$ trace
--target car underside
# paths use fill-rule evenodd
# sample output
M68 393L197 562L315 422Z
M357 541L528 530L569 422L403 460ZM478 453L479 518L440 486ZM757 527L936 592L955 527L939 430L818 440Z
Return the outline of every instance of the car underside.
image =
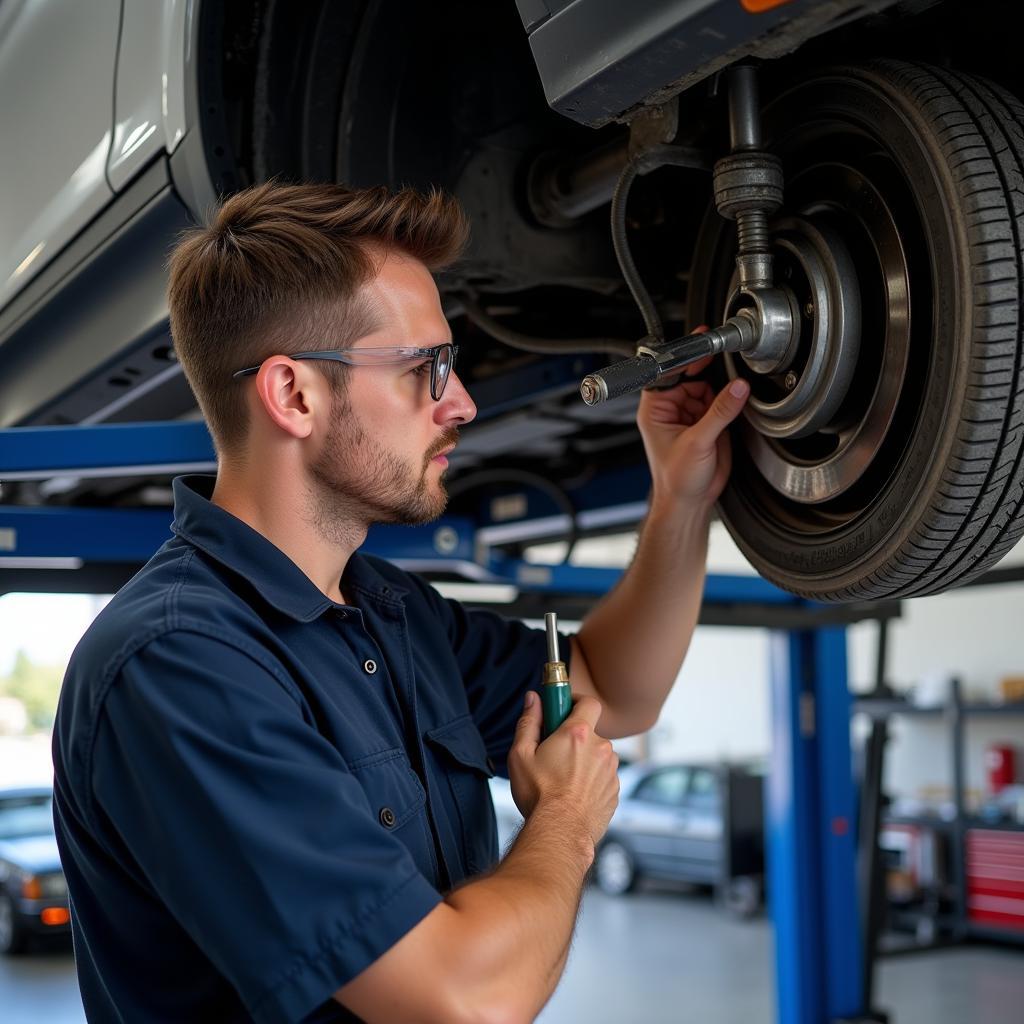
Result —
M120 222L75 270L17 298L0 318L3 427L188 418L198 415L173 356L162 299L162 262L175 235L216 196L271 178L441 188L458 196L473 226L467 256L438 282L460 352L459 372L480 409L451 459L449 511L478 515L485 501L532 485L531 513L572 511L580 486L644 462L634 418L641 384L671 385L690 352L721 352L707 372L715 388L740 375L752 384L750 407L733 431L734 469L718 511L739 547L762 576L797 594L829 602L929 594L973 580L1005 554L1024 532L1024 394L1021 377L1024 91L1006 4L995 2L647 3L628 14L589 3L330 3L237 0L199 6L194 112L202 130L181 151L148 171L119 198ZM166 478L15 482L4 498L22 503L135 505L166 501ZM614 385L589 405L580 397L580 382L591 376Z

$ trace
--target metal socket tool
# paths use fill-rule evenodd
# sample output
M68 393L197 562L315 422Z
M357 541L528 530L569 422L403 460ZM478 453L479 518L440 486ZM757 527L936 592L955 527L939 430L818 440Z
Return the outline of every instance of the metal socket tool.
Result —
M619 362L585 377L580 386L581 397L589 405L595 405L650 386L690 364L708 356L726 352L755 351L760 333L759 322L755 313L747 309L743 309L720 327L669 341L638 347L636 356Z
M571 687L565 663L560 661L556 613L545 613L548 653L548 660L544 666L541 691L543 718L543 738L546 738L560 726L572 709Z

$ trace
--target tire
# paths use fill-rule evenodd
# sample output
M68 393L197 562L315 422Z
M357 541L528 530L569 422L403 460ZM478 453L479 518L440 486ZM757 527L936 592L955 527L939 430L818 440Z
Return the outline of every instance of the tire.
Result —
M723 885L721 895L721 902L731 914L741 919L749 919L756 915L762 906L762 888L760 880L753 876L739 876L730 879Z
M23 953L27 950L30 937L23 924L19 921L12 898L5 890L0 889L0 955L18 955Z
M615 840L606 840L599 848L596 855L594 869L594 878L602 892L615 897L634 891L638 882L638 876L633 855L623 844Z
M857 300L858 346L846 395L829 424L807 437L767 436L753 427L749 409L732 431L733 471L718 511L739 547L762 576L793 593L827 602L929 595L971 581L1009 551L1024 531L1024 391L1021 325L1024 292L1024 105L990 81L953 71L888 60L820 72L784 92L764 111L765 134L786 172L786 207L771 224L776 247L798 231L826 239L820 250L847 252L834 274ZM719 323L730 299L736 231L711 208L700 231L692 277L689 322ZM777 399L779 383L754 374L739 358L729 364L728 376L746 375L766 405Z

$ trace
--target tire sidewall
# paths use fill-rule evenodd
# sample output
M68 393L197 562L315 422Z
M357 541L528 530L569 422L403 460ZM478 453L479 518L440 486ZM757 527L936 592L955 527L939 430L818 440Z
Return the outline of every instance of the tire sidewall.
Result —
M600 890L606 894L612 896L624 895L629 892L636 886L637 874L635 858L629 848L617 838L611 838L605 840L598 849L594 867L594 878ZM611 886L607 885L601 869L603 860L608 855L610 850L616 855L622 854L628 863L630 872L628 879L623 886Z
M27 937L23 926L19 919L13 899L6 890L0 888L0 902L3 906L3 914L10 914L10 930L4 941L0 946L0 955L14 956L24 952L27 947Z

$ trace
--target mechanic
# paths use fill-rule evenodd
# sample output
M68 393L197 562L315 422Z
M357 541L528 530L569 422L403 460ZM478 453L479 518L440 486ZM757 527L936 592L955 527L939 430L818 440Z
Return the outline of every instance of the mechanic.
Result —
M421 579L358 551L372 523L426 524L445 509L445 457L477 410L455 371L450 331L432 275L457 258L468 230L456 201L437 193L269 183L235 194L177 246L170 260L169 308L176 353L212 434L218 455L218 475L175 478L173 536L103 610L76 649L67 672L54 732L56 827L71 898L75 953L85 1009L90 1022L277 1021L459 1022L532 1020L549 999L564 968L587 870L618 799L617 760L608 739L637 734L653 726L685 656L701 600L710 517L731 466L727 427L745 404L746 386L714 396L708 384L694 381L642 396L637 419L653 477L648 511L632 566L562 648L576 704L566 723L542 744L538 686L546 653L544 632L444 599ZM507 773L525 824L500 865L487 777Z

